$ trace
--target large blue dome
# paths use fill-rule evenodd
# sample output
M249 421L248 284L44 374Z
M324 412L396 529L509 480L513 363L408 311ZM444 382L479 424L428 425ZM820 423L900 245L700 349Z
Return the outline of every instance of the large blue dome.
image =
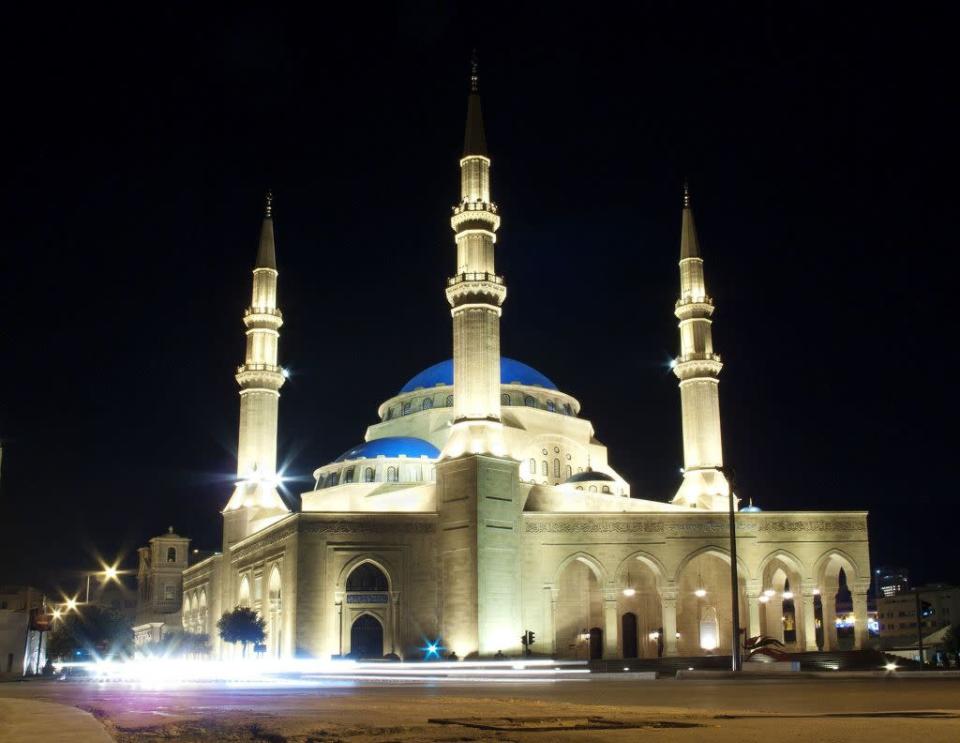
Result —
M519 361L505 357L500 357L501 384L520 384L532 386L538 386L553 390L557 389L556 385L545 375L533 368ZM419 388L430 388L440 385L453 385L453 359L448 359L425 369L410 379L400 390L401 394L413 391Z
M403 455L409 458L417 458L424 456L433 459L439 458L440 450L427 441L412 437L385 437L363 443L348 450L338 457L335 462L365 458L374 458L381 455L388 457L398 457Z

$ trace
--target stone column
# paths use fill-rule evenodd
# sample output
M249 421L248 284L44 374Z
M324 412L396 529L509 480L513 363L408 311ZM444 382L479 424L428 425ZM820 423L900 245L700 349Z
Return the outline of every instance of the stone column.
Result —
M556 606L559 590L555 588L551 583L544 586L544 622L543 641L551 654L555 657L559 655L556 638Z
M801 585L801 591L804 643L802 647L806 652L814 652L818 651L816 636L815 599L816 584L814 582L803 581ZM798 650L801 649L800 637L798 633Z
M825 582L821 592L824 632L823 631L824 642L823 647L824 651L838 650L838 641L836 623L836 595L839 589L838 582Z
M751 581L747 586L746 591L746 595L748 606L748 614L747 635L748 638L761 635L760 622L760 608L761 604L759 599L762 594L761 585L758 581L755 583Z
M604 648L603 657L606 659L619 657L618 636L618 618L617 591L608 589L604 591Z
M662 622L664 650L664 656L678 656L676 633L677 635L677 592L676 588L661 589Z
M868 630L867 621L868 617L867 608L867 591L869 587L869 583L862 585L859 583L851 587L855 625L854 629L855 645L855 649L860 650L867 647L868 639Z
M399 636L401 627L400 618L400 591L395 591L390 593L390 600L389 615L391 627L389 642L389 652L399 654L398 649L402 644Z

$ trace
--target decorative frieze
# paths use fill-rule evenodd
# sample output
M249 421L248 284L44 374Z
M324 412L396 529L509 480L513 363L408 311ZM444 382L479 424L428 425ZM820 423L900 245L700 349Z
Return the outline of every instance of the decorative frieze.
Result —
M372 533L414 534L430 534L436 531L435 523L391 521L383 520L371 521L365 520L310 522L304 523L301 527L301 532L317 534L349 534Z
M705 537L726 536L730 530L727 517L705 517L683 514L677 518L647 517L625 518L620 514L615 518L598 517L589 519L581 518L527 519L524 531L529 534L640 534L663 535L667 537ZM737 530L740 535L763 533L817 533L866 532L866 519L848 518L762 518L737 516Z

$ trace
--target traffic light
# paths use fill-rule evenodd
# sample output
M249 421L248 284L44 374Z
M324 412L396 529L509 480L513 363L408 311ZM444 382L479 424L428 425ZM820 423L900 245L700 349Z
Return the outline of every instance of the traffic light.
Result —
M535 640L535 632L531 631L527 631L528 639L528 646L534 644Z

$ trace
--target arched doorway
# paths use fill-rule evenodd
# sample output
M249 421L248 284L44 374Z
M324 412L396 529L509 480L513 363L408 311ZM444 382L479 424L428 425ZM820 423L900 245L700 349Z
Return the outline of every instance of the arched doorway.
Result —
M603 635L602 630L598 627L594 627L589 630L590 656L591 660L601 659L603 655Z
M678 653L682 656L695 656L709 654L725 655L731 652L732 613L731 608L729 555L719 550L712 549L697 554L682 567L677 580L677 641ZM741 636L745 628L744 619L748 616L744 596L745 575L742 568L739 572L739 585L738 598Z
M559 572L556 583L557 589L555 609L555 646L558 657L587 659L602 656L602 643L600 656L594 655L591 627L601 627L603 623L603 599L598 566L590 559L584 556L572 559Z
M383 645L383 627L379 620L370 614L363 614L355 620L351 628L351 648L350 655L356 658L382 658L384 654Z
M628 612L622 616L622 652L623 658L634 658L638 657L638 626L636 613Z

